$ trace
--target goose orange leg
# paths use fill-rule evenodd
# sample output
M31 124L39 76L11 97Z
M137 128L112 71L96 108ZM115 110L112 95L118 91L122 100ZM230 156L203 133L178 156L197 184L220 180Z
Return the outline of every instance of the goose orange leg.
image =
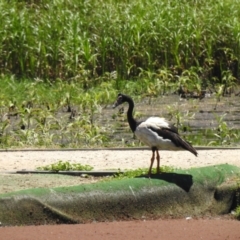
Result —
M157 168L156 171L158 175L160 172L160 156L158 150L156 150L157 154L156 158L157 160Z
M148 173L148 177L150 178L151 176L151 172L154 160L155 160L155 149L152 149L152 156L150 162L151 160L151 162Z

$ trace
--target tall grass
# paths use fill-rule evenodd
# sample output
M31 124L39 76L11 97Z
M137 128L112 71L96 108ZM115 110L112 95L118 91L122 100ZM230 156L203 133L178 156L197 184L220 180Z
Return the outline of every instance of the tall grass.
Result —
M111 83L103 83L93 89L83 90L82 84L73 82L69 83L58 80L53 85L51 82L45 83L39 80L32 81L28 80L21 81L17 80L13 77L9 78L1 78L0 85L1 90L0 97L0 147L14 147L53 146L64 147L95 146L104 145L107 141L109 137L109 130L107 133L108 122L102 124L100 120L103 114L102 109L114 99L116 95L116 91Z
M139 146L139 141L132 139L129 127L127 125L126 114L122 114L123 108L113 111L111 107L117 96L116 81L103 82L97 86L86 90L82 88L82 82L74 81L69 82L60 80L56 80L54 84L50 81L44 82L38 79L34 81L30 80L20 80L13 77L10 78L6 77L0 79L0 148L29 147L64 147L77 148L82 147ZM150 109L154 110L154 115L165 117L176 125L183 134L186 139L194 144L201 145L227 145L239 143L240 135L239 129L233 128L225 121L225 115L219 116L221 110L216 113L216 121L208 119L206 121L210 122L210 130L208 125L201 127L203 116L195 119L195 114L199 114L198 100L176 102L176 104L167 105L176 97L166 99L165 97L155 100L151 98L160 94L162 90L161 86L164 86L164 79L170 76L167 71L157 72L158 78L162 77L162 82L155 80L151 82L143 78L141 82L124 80L119 81L118 86L120 91L125 91L133 97L136 103L145 104L151 104ZM232 110L228 109L237 103L231 100L229 104L222 100L220 104L226 106L227 120L230 122ZM151 111L143 114L143 105L135 115L137 119L143 119L149 115ZM183 82L190 77L195 77L187 72L179 79ZM214 107L214 98L208 103ZM191 128L191 120L194 120L195 127ZM165 88L167 92L170 87L166 84ZM128 138L125 134L129 134Z
M240 15L239 0L201 1L196 0L172 1L144 0L122 1L110 0L100 1L90 0L86 1L80 0L41 0L24 1L14 0L10 1L4 0L0 3L1 22L0 27L0 71L4 74L13 74L19 77L54 79L59 78L67 80L74 79L82 82L85 89L104 80L107 73L116 73L115 78L132 79L139 76L143 71L156 72L160 69L172 70L173 75L178 68L178 73L186 70L193 66L206 77L207 69L218 69L218 77L221 81L221 72L232 67L231 63L235 63L234 71L237 72L238 68L237 62L240 52ZM210 73L209 78L214 77Z

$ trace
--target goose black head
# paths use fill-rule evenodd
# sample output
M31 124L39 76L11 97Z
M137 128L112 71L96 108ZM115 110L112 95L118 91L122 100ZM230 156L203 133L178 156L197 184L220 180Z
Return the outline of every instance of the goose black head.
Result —
M120 105L124 102L124 95L120 93L119 93L116 101L112 107L115 108Z

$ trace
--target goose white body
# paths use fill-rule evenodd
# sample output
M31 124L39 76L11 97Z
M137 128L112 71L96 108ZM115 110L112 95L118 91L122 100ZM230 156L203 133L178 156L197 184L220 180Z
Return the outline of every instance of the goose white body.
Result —
M160 150L184 150L183 148L179 147L178 147L172 142L170 138L165 138L154 131L150 128L159 129L163 129L161 128L169 129L171 128L170 124L163 118L155 117L150 117L145 121L139 124L136 129L135 132L136 137L142 142L151 148L153 146L154 146Z

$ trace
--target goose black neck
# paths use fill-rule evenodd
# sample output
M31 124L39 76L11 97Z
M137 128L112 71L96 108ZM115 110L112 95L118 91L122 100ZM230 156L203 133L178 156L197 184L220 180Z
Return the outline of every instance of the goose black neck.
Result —
M127 113L127 117L128 121L130 127L133 132L136 130L137 123L135 119L133 118L133 114L134 104L133 100L129 97L126 101L128 102L129 106Z

